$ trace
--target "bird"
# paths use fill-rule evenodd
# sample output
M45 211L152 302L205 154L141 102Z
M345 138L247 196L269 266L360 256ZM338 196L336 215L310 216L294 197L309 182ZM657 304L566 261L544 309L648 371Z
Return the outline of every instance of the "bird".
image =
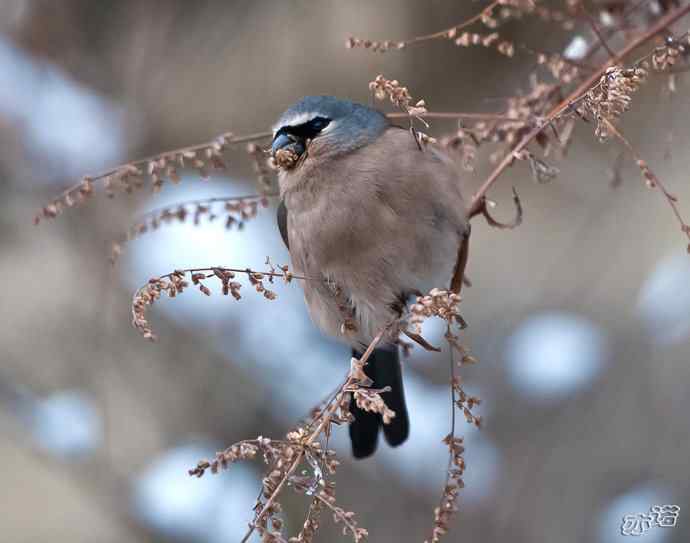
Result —
M409 299L437 287L459 291L467 255L470 226L457 163L436 146L422 146L412 130L394 125L382 112L361 104L332 96L306 96L287 109L274 126L271 153L278 166L280 201L277 212L278 227L290 256L292 271L311 279L303 283L304 297L310 317L321 331L350 345L354 357L358 359L375 336L400 317ZM396 416L386 425L378 413L363 411L351 398L350 411L354 418L348 427L354 458L370 457L377 448L380 430L390 446L398 446L408 438L410 425L405 399L396 327L392 327L372 353L364 370L376 389L389 388L380 395Z

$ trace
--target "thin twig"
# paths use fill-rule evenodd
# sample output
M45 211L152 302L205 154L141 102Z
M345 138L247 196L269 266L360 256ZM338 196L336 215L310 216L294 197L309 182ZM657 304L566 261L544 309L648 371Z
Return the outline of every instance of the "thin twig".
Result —
M445 119L456 120L460 119L469 120L488 120L511 121L518 121L519 119L508 115L496 113L482 113L460 112L437 112L430 111L417 115L420 117L430 119ZM406 112L393 112L386 115L387 117L392 119L403 118L408 118L409 114Z
M137 223L143 222L154 217L159 215L167 210L175 209L183 206L185 207L203 205L209 205L215 203L224 203L238 201L254 200L278 196L278 193L271 193L263 195L256 193L239 196L214 197L192 200L187 200L156 208L139 215Z
M156 154L126 164L137 167L144 166L150 162L163 156L172 155L189 152L195 152L209 147L210 141ZM236 137L231 132L227 132L220 135L215 139L221 139L225 137L227 144L247 143L267 138L272 136L272 132L267 131ZM122 164L101 172L97 174L88 176L91 182L97 181L106 178L115 174L122 168ZM81 183L72 186L66 189L58 195L55 199L60 200L79 189Z
M313 495L322 503L331 510L335 517L337 517L347 528L351 533L356 540L359 538L357 528L348 518L342 511L332 505L333 504L318 493Z
M603 35L598 26L595 20L582 3L580 6L582 13L598 39L600 44L605 48L610 58L614 57L615 53L608 44L606 39Z
M451 384L450 388L451 396L451 425L449 435L453 438L455 437L456 425L456 401L455 386L454 386L456 378L455 371L455 348L448 340L450 371L450 376ZM452 466L452 452L449 452L448 465L447 467L444 488L448 485L450 477L450 473ZM447 323L447 329L446 333L447 337L452 333L450 323ZM443 503L443 499L444 495L442 494L439 503L439 507L441 507Z
M637 165L641 170L650 188L656 188L660 191L671 208L676 218L680 225L682 232L690 239L690 226L684 221L677 204L678 200L676 196L669 192L663 183L653 172L637 152L627 138L616 128L614 124L607 119L601 119L607 126L608 131L614 135L628 150L635 160ZM690 244L687 249L690 251Z
M626 26L627 19L646 4L650 2L650 0L640 0L640 1L627 8L621 15L621 24L617 25L615 28L607 29L607 40L613 37L618 33L630 28ZM584 58L585 61L595 55L601 48L603 46L601 41L598 41L587 53Z
M223 271L244 274L259 274L265 276L281 278L285 278L285 273L254 270L247 268L241 269L218 266L218 267L186 268L182 269L178 269L171 273L160 276L159 279L169 278L173 275L177 274L181 272L186 273L213 273L213 271L217 269ZM305 276L293 274L289 272L289 279L310 280L322 280L319 278L310 278Z
M461 23L443 30L426 35L419 36L403 41L407 45L423 42L448 36L451 31L457 32L479 21L484 17L490 15L491 13L500 3L499 1L493 1L492 3L475 15L465 20Z

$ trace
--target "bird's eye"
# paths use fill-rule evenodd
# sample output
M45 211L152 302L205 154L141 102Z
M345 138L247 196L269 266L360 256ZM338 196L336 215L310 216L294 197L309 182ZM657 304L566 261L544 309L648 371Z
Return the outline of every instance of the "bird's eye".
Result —
M315 135L323 130L330 123L330 119L323 117L315 117L315 118L306 123L307 131L312 133Z
M311 121L307 122L302 125L304 135L308 138L312 138L318 135L322 130L328 126L331 120L324 117L314 117Z

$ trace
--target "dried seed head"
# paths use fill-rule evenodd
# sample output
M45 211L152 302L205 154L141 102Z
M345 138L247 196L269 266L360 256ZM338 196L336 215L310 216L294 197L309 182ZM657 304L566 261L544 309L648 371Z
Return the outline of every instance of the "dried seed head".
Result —
M263 282L266 275L273 275L281 277L288 273L287 266L282 266L280 272L274 270L269 272L262 273L249 269L242 270L217 267L200 270L176 270L164 276L152 278L136 292L133 298L131 309L133 326L147 339L155 340L156 338L147 319L146 312L151 305L165 293L170 297L174 297L185 290L188 284L185 279L188 275L192 283L197 286L202 293L208 296L212 294L211 289L203 282L211 278L221 282L223 295L231 294L237 301L241 298L240 293L241 283L230 280L237 274L243 274L247 276L254 287L259 292L268 300L275 300L277 297L276 293L265 288Z
M294 168L299 160L300 156L291 149L279 149L274 155L274 159L276 164L281 168L288 170Z
M590 116L596 121L595 134L602 142L609 138L609 131L607 127L608 122L614 122L625 112L629 110L632 100L632 94L636 92L647 77L648 71L641 67L626 69L616 65L607 69L600 79L598 84L585 95L583 103L579 108L581 114Z

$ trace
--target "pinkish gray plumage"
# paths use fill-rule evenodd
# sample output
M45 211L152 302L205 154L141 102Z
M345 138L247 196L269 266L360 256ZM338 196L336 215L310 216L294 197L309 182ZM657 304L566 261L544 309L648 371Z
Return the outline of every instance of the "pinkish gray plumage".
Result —
M275 128L273 152L287 151L299 157L279 173L281 200L279 223L291 256L293 272L317 279L304 282L305 299L312 320L325 333L348 343L356 350L361 350L385 327L398 319L408 297L415 293L425 293L435 287L447 289L451 283L460 247L469 230L466 205L463 198L458 166L439 150L431 147L422 149L409 131L392 125L381 113L361 105L331 97L307 97L285 112ZM375 386L395 385L380 380L399 380L398 376L383 372ZM397 330L394 326L387 339L390 344L397 338ZM388 364L398 364L396 349L395 356ZM368 436L365 445L371 445L372 436ZM365 447L358 452L374 452ZM388 359L392 348L386 347Z

